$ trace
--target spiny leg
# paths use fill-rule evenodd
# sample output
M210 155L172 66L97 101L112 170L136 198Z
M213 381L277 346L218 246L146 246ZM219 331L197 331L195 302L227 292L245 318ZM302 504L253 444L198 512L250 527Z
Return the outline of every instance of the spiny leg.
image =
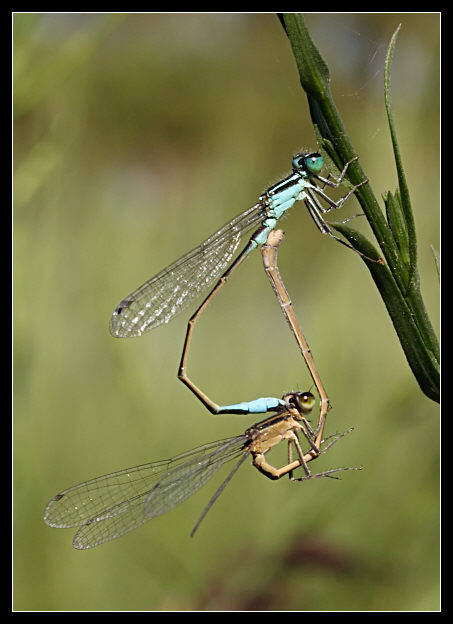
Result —
M288 465L293 465L293 445L295 446L301 465L307 477L309 477L311 473L304 458L304 454L301 448L300 443L297 433L298 432L294 432L294 437L295 438L288 440ZM293 473L293 469L288 472L289 479L292 481L294 480ZM307 438L313 444L305 432L304 433ZM313 458L317 457L317 453Z
M353 430L351 429L343 433L336 435L333 441L314 455L310 452L304 454L300 445L296 431L291 431L287 437L288 441L288 463L280 468L276 468L265 459L265 454L271 449L263 449L259 451L252 451L254 466L267 477L273 480L279 479L288 474L291 481L304 481L316 478L326 477L338 479L332 475L338 472L342 472L348 470L361 470L362 467L353 468L349 467L341 467L314 474L308 468L307 463L320 455L326 452L340 439ZM301 466L305 473L304 477L294 478L293 471ZM294 460L292 448L293 443L297 451L298 459ZM302 427L300 428L306 437L308 436Z
M324 219L323 215L334 209L340 209L347 200L355 191L359 187L368 182L368 180L364 180L349 191L348 194L336 202L334 201L319 188L313 185L307 188L304 202L308 210L320 232L329 236L338 242L357 253L361 256L373 262L383 263L382 259L374 259L364 254L355 248L346 241L337 236L333 231L329 223ZM318 195L325 200L329 207L325 208L320 202L317 196ZM358 215L345 219L342 223L346 222Z
M327 185L333 188L338 188L342 183L350 164L351 164L359 159L359 155L357 155L354 157L344 165L343 169L338 178L336 178L333 174L329 172L326 179L318 174L314 176L324 184L323 189ZM364 182L360 183L363 184Z
M314 474L310 473L304 477L296 478L292 477L292 470L290 473L290 480L295 481L305 481L314 478L328 477L338 479L340 478L332 476L334 473L341 472L348 470L361 470L363 467L338 467L340 468L331 469L318 473ZM340 434L329 436L334 438L330 443L320 448L318 455L321 455L327 452L335 443L341 439L346 435L353 431L353 428L350 429ZM326 440L321 440L320 444L322 445Z
M342 197L337 201L332 200L322 189L314 185L310 185L309 189L313 191L314 193L309 195L311 196L315 193L321 197L328 205L327 209L321 204L317 201L316 203L319 210L325 214L329 212L334 209L341 209L348 199L354 194L357 189L368 182L367 178L350 189L346 195ZM326 183L329 180L325 180Z
M276 480L287 474L302 465L305 469L306 474L310 474L310 472L306 466L306 462L311 460L313 458L310 453L296 460L295 460L280 468L275 467L267 461L265 455L269 448L265 449L259 450L252 450L253 464L259 471L272 480ZM295 437L294 432L289 432L288 439L291 443Z
M368 256L356 249L350 244L336 235L330 226L325 220L322 215L327 213L334 209L340 209L355 192L360 187L368 183L368 179L365 179L351 188L346 195L335 201L328 196L324 191L325 187L329 186L333 188L338 188L344 179L347 170L350 164L359 158L356 156L346 163L339 177L335 178L330 172L326 178L314 173L313 177L323 183L322 187L316 186L316 184L308 184L306 188L306 193L304 202L318 229L324 234L328 235L335 240L370 261L384 264L382 258L375 259ZM320 202L317 196L321 197L326 203L328 207L324 207Z
M296 433L292 432L288 438L288 442L295 445L299 458L295 460L292 459L292 451L288 450L288 464L279 468L275 467L266 460L265 455L269 449L265 449L261 451L252 451L253 460L253 464L259 471L272 480L277 480L288 474L291 481L304 481L316 478L326 477L333 478L339 478L331 476L335 473L350 470L361 470L362 468L341 467L314 474L308 468L307 463L312 460L320 454L327 451L332 445L331 444L324 450L314 456L310 452L304 455L299 443ZM305 477L296 478L292 475L293 471L301 466L304 468ZM342 434L336 437L335 442L346 434Z

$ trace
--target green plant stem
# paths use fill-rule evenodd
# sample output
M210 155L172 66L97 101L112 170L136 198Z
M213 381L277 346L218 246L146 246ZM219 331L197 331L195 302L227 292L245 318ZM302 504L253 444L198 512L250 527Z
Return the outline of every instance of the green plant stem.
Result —
M369 182L358 189L356 194L387 264L383 265L364 259L386 306L411 369L423 392L431 399L439 401L439 386L440 382L438 341L423 303L416 264L416 243L415 230L408 190L404 177L389 98L390 66L398 30L392 39L386 65L386 103L400 186L400 193L392 198L391 208L394 215L400 217L407 232L408 253L404 254L403 243L406 237L394 234L377 201ZM339 169L356 155L331 95L329 84L329 70L312 40L303 18L300 14L291 13L278 16L289 39L297 65L302 86L307 95L310 112L320 146L335 163ZM357 249L371 257L380 258L375 248L365 237L343 224L335 224L335 228ZM367 178L358 160L349 167L348 178L353 185Z

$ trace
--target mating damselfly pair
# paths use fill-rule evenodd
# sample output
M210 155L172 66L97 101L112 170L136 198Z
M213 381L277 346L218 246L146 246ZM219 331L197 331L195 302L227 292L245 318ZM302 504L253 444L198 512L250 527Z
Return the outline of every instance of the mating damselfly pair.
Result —
M78 548L88 548L118 537L183 502L209 480L220 467L231 459L240 457L238 463L211 500L192 534L207 511L244 460L251 455L253 465L270 478L277 479L287 474L294 480L293 471L301 466L305 475L297 481L327 476L347 468L339 468L312 475L306 464L326 451L332 444L322 447L325 422L329 401L277 267L277 249L283 238L283 232L274 229L279 220L296 201L303 200L320 231L349 247L348 243L337 237L322 215L341 206L365 180L355 186L336 203L324 193L325 186L339 187L349 166L357 157L348 162L337 179L323 178L319 174L323 167L322 155L314 152L297 154L292 160L293 172L261 195L257 204L229 222L199 246L156 275L120 302L111 317L110 332L117 337L139 336L162 323L170 321L194 299L217 280L216 284L189 320L178 376L213 414L276 412L238 436L200 447L169 460L147 464L94 479L68 489L54 497L46 508L44 519L48 525L59 528L80 527L72 544ZM186 363L193 327L207 306L237 267L256 247L261 247L266 272L311 374L320 398L320 412L316 429L312 428L307 418L314 405L312 393L288 393L281 399L271 397L221 406L212 401L186 376ZM288 441L288 464L277 470L267 461L264 455L283 440ZM242 252L231 262L243 235L253 229L253 233ZM305 453L299 441L299 432L310 446ZM327 208L321 204L319 197L327 203Z
M292 173L266 190L255 205L231 220L197 247L161 271L130 294L119 303L110 319L110 330L113 336L121 338L140 336L163 323L167 323L188 306L193 299L200 295L216 282L214 286L189 320L177 377L198 397L211 413L218 414L231 410L231 406L219 406L204 394L189 378L186 372L188 355L193 329L207 307L233 273L254 249L265 244L269 235L274 229L279 221L297 201L303 201L319 230L346 246L353 249L349 244L335 235L330 225L324 220L323 215L334 209L340 209L356 190L367 182L367 179L352 187L346 195L335 202L324 191L325 186L336 188L342 184L349 166L359 157L352 158L343 168L338 178L334 178L330 175L326 178L319 175L324 165L323 157L318 152L302 152L292 158ZM252 229L254 230L247 243L235 260L231 261L244 235ZM322 205L320 198L325 201L327 207Z

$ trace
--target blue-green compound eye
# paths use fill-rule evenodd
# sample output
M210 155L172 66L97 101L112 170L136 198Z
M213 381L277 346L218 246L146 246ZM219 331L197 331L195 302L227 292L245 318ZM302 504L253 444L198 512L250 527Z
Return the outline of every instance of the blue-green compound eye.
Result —
M305 165L307 170L311 173L317 174L323 169L324 163L323 158L320 154L316 153L312 153L305 157Z
M292 166L294 170L303 170L309 173L316 174L320 172L323 168L324 164L323 158L320 154L316 153L302 153L294 156L292 160Z

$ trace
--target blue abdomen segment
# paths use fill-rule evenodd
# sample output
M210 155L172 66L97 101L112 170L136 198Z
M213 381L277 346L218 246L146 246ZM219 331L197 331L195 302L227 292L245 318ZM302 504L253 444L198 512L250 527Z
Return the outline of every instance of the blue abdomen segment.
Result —
M222 413L235 414L255 414L266 413L270 411L275 411L279 409L279 407L285 407L285 403L282 399L278 399L273 397L257 398L249 402L244 402L220 407L217 413L222 414Z

